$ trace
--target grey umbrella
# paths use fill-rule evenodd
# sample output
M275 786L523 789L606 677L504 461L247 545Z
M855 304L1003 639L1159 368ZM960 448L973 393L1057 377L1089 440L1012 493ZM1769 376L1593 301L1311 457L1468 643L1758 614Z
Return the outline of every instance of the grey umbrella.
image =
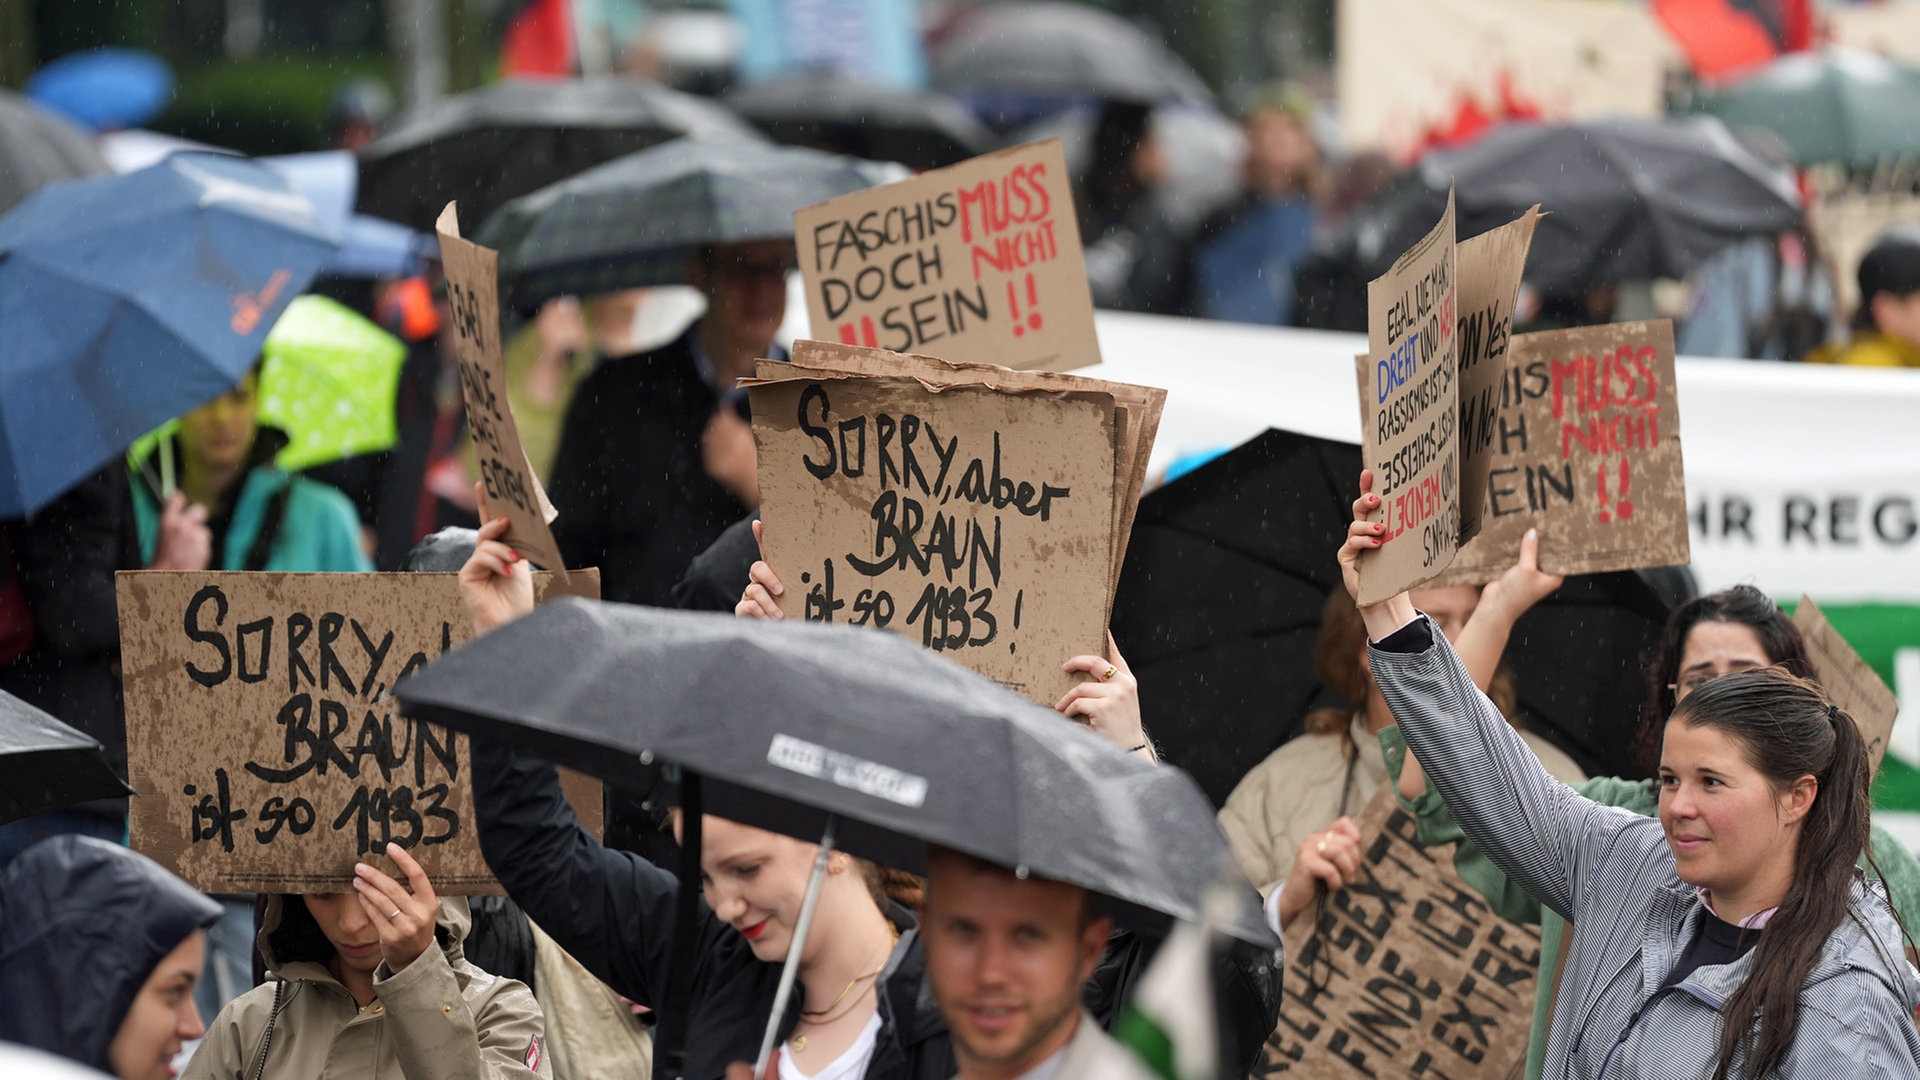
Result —
M500 287L511 303L527 306L560 294L586 295L619 289L684 282L688 257L696 246L793 237L792 214L805 206L907 175L903 168L796 147L685 138L622 158L510 202L480 227L476 241L500 251Z
M1198 919L1206 891L1232 859L1206 798L1186 773L1140 761L1091 732L894 634L855 628L764 621L568 599L557 601L453 651L395 689L408 715L505 742L616 783L630 778L638 764L663 759L700 774L706 813L815 841L836 821L840 847L891 866L920 867L926 843L938 844L1022 871L1083 886L1117 902L1116 915L1152 930L1164 929L1169 917ZM1259 946L1275 944L1251 887L1224 932Z
M65 120L10 92L0 91L0 215L46 183L106 173L108 165L86 137Z
M955 34L933 52L934 82L947 92L1020 92L1067 95L1082 94L1104 99L1149 104L1173 100L1212 102L1212 95L1194 70L1157 39L1121 17L1085 4L1046 0L1030 3L1009 3L984 6L969 14Z
M118 798L133 792L111 768L98 741L10 694L0 691L0 824L97 799Z
M994 148L994 135L958 101L941 93L904 91L832 73L813 73L791 76L737 89L726 96L726 104L779 142L903 164L916 169L930 169L951 165Z
M479 222L504 202L614 159L683 135L761 141L758 132L712 101L639 80L608 77L582 80L512 80L449 98L400 120L393 129L361 151L357 210L429 232L446 201L459 200L462 221Z

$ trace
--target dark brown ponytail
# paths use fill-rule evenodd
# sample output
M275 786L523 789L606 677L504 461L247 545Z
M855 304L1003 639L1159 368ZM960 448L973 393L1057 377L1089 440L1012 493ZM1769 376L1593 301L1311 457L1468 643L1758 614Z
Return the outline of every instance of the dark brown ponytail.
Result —
M1800 991L1831 934L1848 915L1856 864L1870 839L1869 762L1862 736L1850 716L1828 703L1816 683L1774 668L1728 674L1707 683L1679 704L1671 722L1715 729L1734 737L1743 746L1748 763L1765 775L1776 794L1785 792L1797 779L1811 774L1818 784L1814 802L1800 822L1793 877L1784 898L1754 948L1749 974L1727 1003L1713 1080L1729 1080L1736 1056L1745 1050L1744 1074L1759 1077L1775 1073L1793 1044L1799 1019Z

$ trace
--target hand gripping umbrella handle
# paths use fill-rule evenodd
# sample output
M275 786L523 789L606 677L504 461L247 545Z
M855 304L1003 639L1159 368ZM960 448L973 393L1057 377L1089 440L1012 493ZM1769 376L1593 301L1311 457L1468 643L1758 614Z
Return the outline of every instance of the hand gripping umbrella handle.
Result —
M800 960L826 874L829 857L833 849L837 815L829 815L827 819L787 957L785 961L762 1044L754 1066L753 1077L762 1077L778 1037L779 1027L787 1010L798 971Z

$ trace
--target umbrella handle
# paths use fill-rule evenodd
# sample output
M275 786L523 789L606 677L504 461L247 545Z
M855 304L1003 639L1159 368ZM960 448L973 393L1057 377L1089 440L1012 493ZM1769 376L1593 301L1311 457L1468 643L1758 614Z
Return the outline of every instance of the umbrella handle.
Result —
M176 488L175 464L173 450L173 440L169 437L162 437L157 448L161 475L161 498L163 502L170 497Z
M827 871L829 856L833 850L837 815L829 815L820 841L820 845L780 979L762 1044L752 1074L757 1078L763 1076L772 1051L778 1040L779 1026L787 1010L798 971L800 960Z

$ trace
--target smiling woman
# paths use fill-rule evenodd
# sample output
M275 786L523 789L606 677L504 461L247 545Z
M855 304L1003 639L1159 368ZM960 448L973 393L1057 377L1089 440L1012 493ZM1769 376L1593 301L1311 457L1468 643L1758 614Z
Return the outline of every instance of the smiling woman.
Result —
M147 858L105 841L68 835L48 840L21 854L0 877L0 1002L0 1040L44 1049L109 1072L120 1080L168 1080L172 1061L185 1043L204 1031L191 996L205 957L204 928L220 916L220 907Z
M1913 1076L1920 1072L1920 1040L1910 1014L1920 1003L1920 980L1900 953L1902 931L1883 895L1858 878L1854 866L1868 837L1867 760L1859 729L1808 681L1771 669L1730 673L1688 693L1665 729L1659 822L1592 801L1549 778L1478 690L1446 642L1403 594L1360 609L1368 630L1373 671L1409 744L1465 833L1532 895L1580 928L1568 949L1545 1051L1547 1075L1801 1076ZM1338 557L1349 593L1357 593L1359 555L1376 547L1370 473L1363 473L1352 526Z

